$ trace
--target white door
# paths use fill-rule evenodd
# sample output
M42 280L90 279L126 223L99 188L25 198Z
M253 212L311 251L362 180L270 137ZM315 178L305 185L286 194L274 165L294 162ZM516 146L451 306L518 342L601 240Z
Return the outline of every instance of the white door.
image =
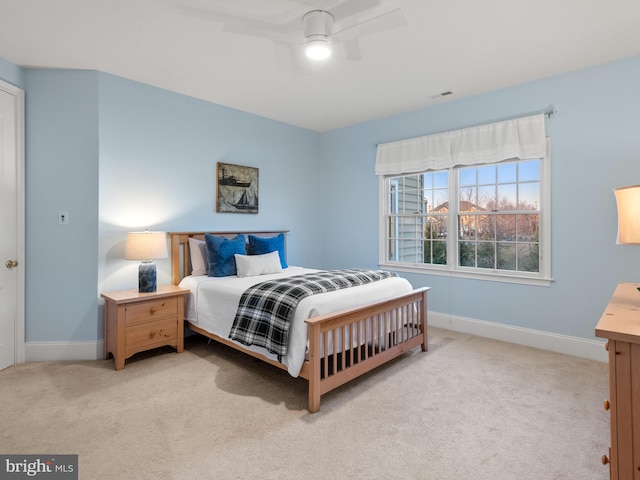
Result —
M23 172L23 105L24 97L22 91L0 81L0 238L0 370L24 359L24 239L23 235L24 229Z

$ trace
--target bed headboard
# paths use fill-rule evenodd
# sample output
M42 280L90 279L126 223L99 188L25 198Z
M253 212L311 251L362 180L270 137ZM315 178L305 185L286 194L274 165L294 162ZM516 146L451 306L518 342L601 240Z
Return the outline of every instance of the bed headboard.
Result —
M182 279L190 274L189 238L196 238L204 241L206 233L227 238L233 238L240 234L244 234L246 239L248 234L266 238L275 236L283 233L285 237L285 252L286 250L286 235L290 230L276 230L274 231L235 231L213 232L167 232L170 238L171 248L170 252L171 264L171 272L172 284L177 285Z

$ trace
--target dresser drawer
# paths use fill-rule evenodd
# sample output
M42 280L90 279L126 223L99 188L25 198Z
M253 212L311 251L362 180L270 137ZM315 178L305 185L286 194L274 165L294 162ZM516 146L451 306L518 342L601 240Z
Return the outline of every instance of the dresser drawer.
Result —
M128 326L147 321L169 316L175 316L177 313L177 297L172 297L170 298L166 298L153 300L127 305L126 310L126 325Z
M168 344L173 343L172 341L177 340L178 332L178 322L177 317L168 317L170 318L161 319L157 321L141 323L126 327L126 344L127 356L134 351L139 351L155 344Z

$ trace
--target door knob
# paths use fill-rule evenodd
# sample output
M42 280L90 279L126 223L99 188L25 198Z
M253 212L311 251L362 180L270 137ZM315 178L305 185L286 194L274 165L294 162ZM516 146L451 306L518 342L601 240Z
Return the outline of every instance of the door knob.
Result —
M10 269L10 268L14 268L18 266L18 262L14 260L8 260L5 265L6 265L6 267Z

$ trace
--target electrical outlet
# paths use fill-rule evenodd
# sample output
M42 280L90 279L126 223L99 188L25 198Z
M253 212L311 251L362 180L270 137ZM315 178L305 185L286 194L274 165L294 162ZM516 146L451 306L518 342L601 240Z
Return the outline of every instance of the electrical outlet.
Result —
M59 211L58 213L58 217L59 225L68 225L69 223L69 216L68 211Z

